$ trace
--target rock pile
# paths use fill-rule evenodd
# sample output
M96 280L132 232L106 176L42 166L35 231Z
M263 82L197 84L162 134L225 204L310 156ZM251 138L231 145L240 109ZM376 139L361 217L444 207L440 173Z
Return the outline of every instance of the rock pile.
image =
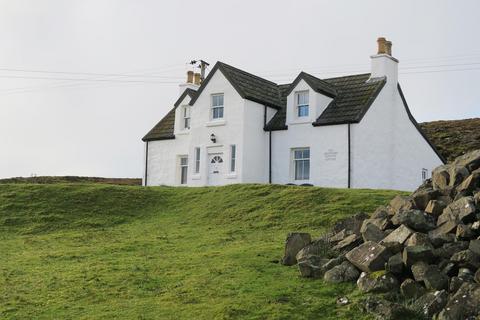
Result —
M325 281L334 283L356 281L359 290L366 293L397 293L405 299L414 299L413 306L426 317L437 319L473 319L480 315L480 149L457 158L454 162L438 167L432 173L432 178L426 181L409 196L396 196L389 205L377 208L371 216L359 213L335 225L331 233L323 238L312 241L309 234L290 234L286 244L284 263L288 265L297 263L301 276L316 278L323 277ZM367 306L366 310L376 310L378 314L400 314L401 305L377 300ZM389 306L394 309L385 311ZM377 311L381 306L382 312Z

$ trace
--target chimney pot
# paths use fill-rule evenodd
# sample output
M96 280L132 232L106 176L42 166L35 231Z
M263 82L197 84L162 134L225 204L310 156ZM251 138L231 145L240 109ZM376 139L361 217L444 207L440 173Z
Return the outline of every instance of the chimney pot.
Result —
M188 71L187 74L187 83L193 83L194 72L192 71Z
M196 85L200 85L201 79L201 74L199 73L195 73L194 76L194 84Z
M392 55L392 42L390 41L386 41L385 45L386 49L386 54L390 55L391 57Z
M377 54L386 54L387 52L387 42L385 38L383 37L379 37L377 40L378 47L378 51Z

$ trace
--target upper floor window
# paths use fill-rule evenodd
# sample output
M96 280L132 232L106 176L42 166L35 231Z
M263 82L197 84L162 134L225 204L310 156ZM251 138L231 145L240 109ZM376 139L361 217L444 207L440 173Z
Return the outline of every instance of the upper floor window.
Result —
M190 106L183 106L183 125L183 129L190 129Z
M216 95L212 95L212 119L222 119L224 115L224 95L222 94L214 94Z
M299 148L297 149L293 149L293 155L294 177L295 180L309 180L310 174L310 148Z
M309 92L307 91L299 91L301 92L296 92L295 97L296 106L297 112L297 117L308 117L309 115Z

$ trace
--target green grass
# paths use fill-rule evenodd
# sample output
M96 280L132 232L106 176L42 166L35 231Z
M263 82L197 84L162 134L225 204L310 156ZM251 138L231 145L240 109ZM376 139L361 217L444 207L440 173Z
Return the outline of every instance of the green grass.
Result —
M376 206L387 203L398 191L349 190L267 185L236 185L214 188L136 187L86 184L35 185L31 184L0 184L0 319L367 319L355 305L336 307L336 297L346 295L354 301L360 297L353 284L326 285L323 281L299 278L297 268L278 265L286 235L289 231L307 231L318 237L334 221L360 211L371 212Z

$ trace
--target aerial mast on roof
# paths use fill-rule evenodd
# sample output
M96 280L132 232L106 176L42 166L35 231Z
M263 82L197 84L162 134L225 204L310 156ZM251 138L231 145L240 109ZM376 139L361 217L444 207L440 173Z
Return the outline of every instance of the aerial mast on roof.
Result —
M201 60L193 60L189 63L192 65L196 67L200 68L200 73L201 75L200 78L202 82L205 78L205 74L206 68L210 65L209 63L205 61L200 59Z

